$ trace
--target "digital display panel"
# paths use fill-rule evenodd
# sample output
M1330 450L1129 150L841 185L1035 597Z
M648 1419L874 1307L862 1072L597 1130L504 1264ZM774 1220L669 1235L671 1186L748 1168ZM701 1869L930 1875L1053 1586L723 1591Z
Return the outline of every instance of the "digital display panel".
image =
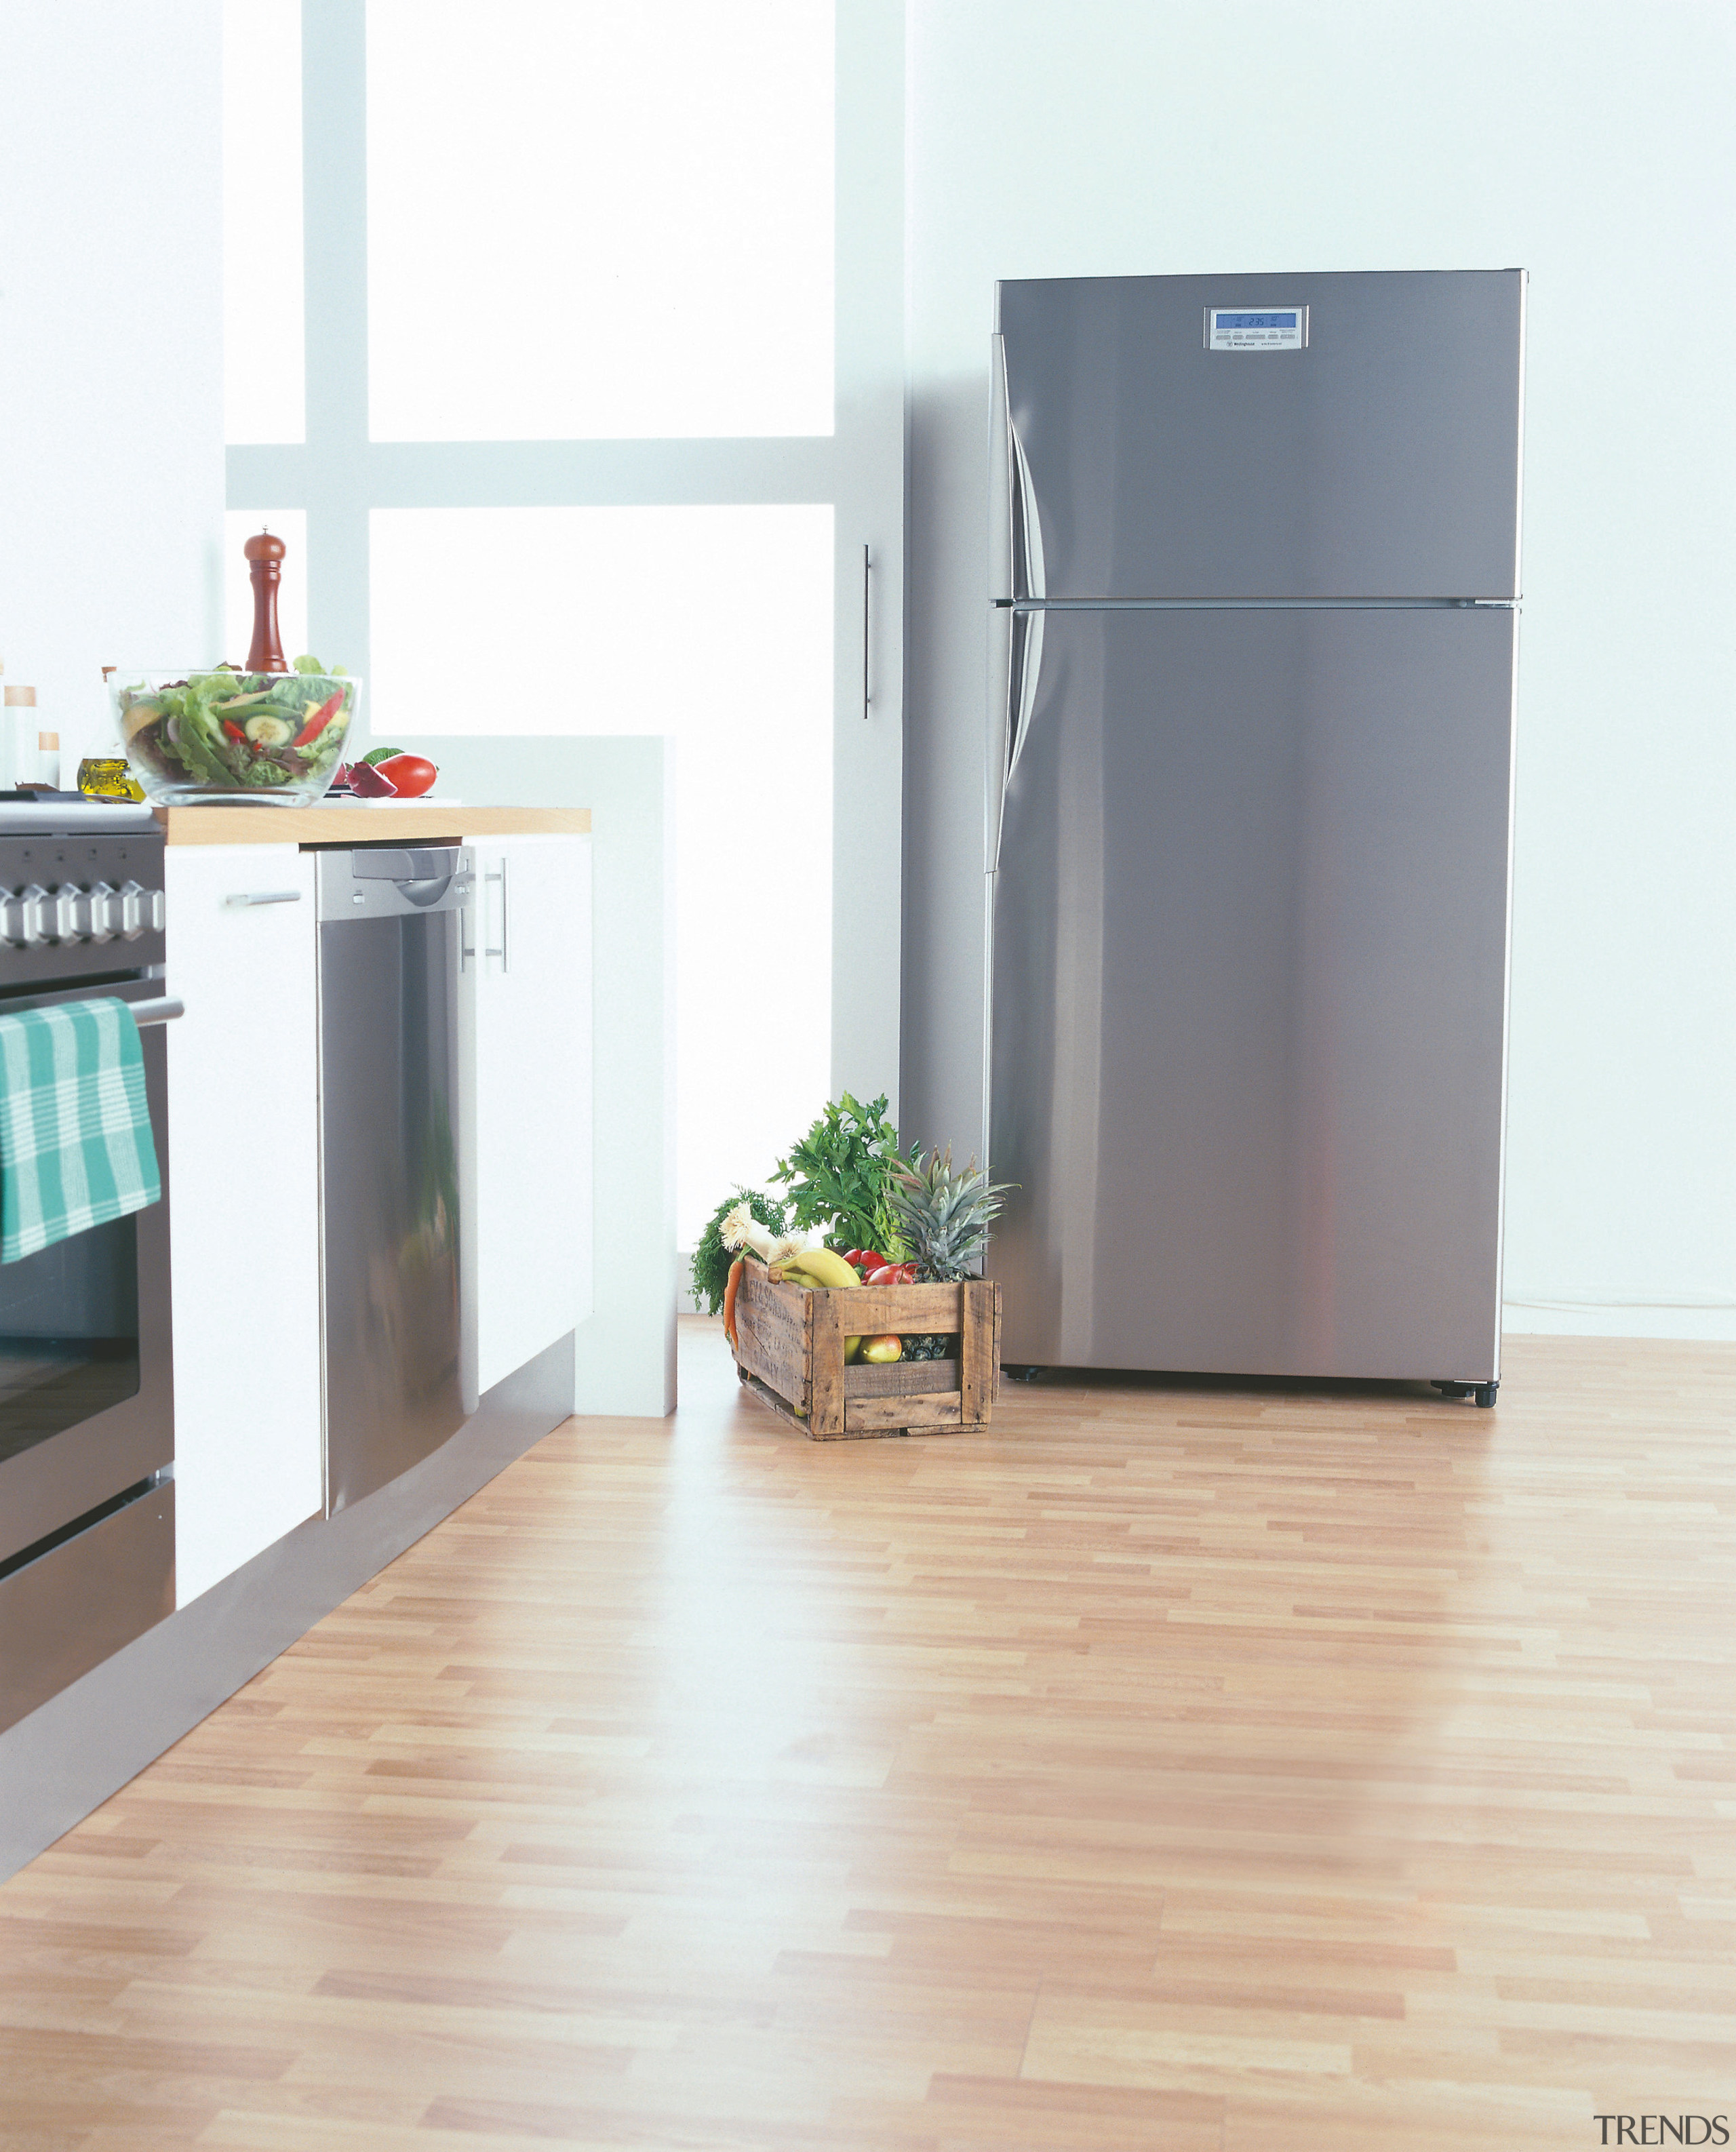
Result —
M1230 308L1208 307L1206 311L1206 348L1210 351L1301 351L1308 343L1308 309L1305 307L1274 307L1263 308Z

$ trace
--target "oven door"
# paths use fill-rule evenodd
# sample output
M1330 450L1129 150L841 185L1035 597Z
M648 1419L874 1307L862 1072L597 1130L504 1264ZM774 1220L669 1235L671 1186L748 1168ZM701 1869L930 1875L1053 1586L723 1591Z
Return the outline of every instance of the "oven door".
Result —
M174 1449L170 1287L170 1216L164 1020L180 1011L158 979L143 978L0 1000L5 1012L108 995L139 1005L146 1091L162 1183L162 1200L135 1214L84 1232L0 1269L0 1570L23 1551L77 1524L170 1465Z

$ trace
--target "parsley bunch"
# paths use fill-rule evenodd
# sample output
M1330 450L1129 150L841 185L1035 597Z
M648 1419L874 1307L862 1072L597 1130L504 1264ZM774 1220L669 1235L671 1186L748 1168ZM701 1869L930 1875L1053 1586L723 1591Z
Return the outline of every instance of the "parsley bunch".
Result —
M829 1104L805 1134L774 1167L771 1179L789 1187L790 1230L800 1233L820 1227L830 1246L871 1248L898 1261L905 1246L890 1200L891 1188L905 1163L899 1155L897 1130L886 1121L888 1099L884 1094L865 1107L847 1092Z

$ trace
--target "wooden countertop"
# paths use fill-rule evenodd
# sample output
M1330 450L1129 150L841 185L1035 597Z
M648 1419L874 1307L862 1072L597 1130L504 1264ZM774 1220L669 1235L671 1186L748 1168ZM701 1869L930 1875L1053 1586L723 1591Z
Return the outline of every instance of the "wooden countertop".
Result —
M257 808L214 804L162 808L154 810L169 845L294 844L302 846L398 841L419 844L473 837L525 834L586 834L592 825L590 810L448 805L431 801L323 803L304 808Z

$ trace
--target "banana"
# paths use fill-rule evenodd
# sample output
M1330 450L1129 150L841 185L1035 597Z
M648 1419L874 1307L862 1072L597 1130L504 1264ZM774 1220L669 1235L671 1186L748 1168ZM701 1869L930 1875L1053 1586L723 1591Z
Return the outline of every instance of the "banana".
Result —
M860 1282L855 1269L840 1256L827 1249L807 1249L790 1258L784 1266L787 1275L792 1269L805 1275L801 1280L820 1288L834 1289L855 1288Z
M772 1266L770 1274L774 1281L781 1280L809 1290L830 1290L856 1287L861 1282L855 1268L840 1256L829 1250L802 1249ZM857 1358L861 1341L859 1336L849 1336L844 1339L844 1357L847 1362Z

